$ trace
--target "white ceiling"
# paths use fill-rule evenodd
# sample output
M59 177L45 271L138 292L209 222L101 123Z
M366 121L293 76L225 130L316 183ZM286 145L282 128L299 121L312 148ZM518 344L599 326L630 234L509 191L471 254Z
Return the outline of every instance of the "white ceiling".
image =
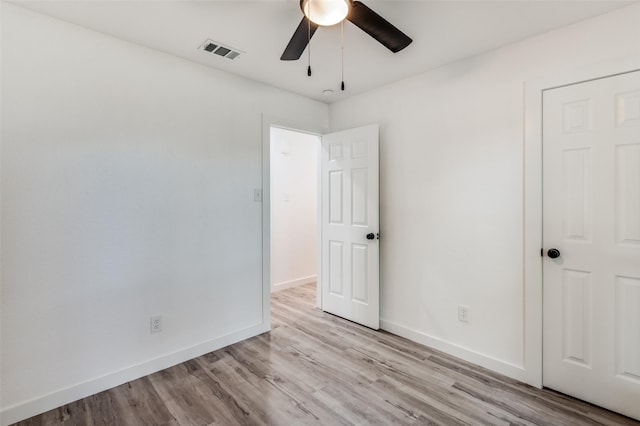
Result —
M434 1L362 0L371 8L413 38L414 42L401 52L393 54L352 24L345 22L345 92L340 92L340 26L319 28L311 42L313 77L306 77L307 52L297 61L279 61L281 54L302 17L298 0L225 1L153 0L118 1L108 0L62 1L23 1L13 2L21 6L126 40L199 63L253 79L325 102L333 102L436 67L625 6L632 2L612 0L589 1L523 0L493 1L478 0L464 1L452 0ZM233 61L197 50L207 38L247 52ZM331 89L335 92L328 97L322 94L323 89Z

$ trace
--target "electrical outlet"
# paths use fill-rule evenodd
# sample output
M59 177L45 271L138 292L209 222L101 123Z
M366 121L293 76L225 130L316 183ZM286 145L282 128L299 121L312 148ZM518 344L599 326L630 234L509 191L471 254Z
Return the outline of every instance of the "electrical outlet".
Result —
M466 323L470 323L470 310L468 306L463 305L459 305L458 308L458 320L461 322Z
M162 317L163 316L160 315L156 316L152 316L150 319L150 333L158 333L162 331Z

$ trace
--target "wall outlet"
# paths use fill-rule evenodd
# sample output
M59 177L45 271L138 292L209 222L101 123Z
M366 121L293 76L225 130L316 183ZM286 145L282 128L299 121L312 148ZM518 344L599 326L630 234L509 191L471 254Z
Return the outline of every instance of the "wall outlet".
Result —
M463 305L459 305L458 308L458 320L461 322L466 323L470 323L470 310L468 306Z
M158 333L162 331L162 317L163 316L160 315L156 316L152 316L150 319L150 333Z

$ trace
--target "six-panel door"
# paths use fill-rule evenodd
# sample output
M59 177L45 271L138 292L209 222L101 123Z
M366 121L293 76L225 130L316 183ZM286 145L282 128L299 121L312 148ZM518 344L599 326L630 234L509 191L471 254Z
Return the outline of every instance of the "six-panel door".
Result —
M640 419L640 71L545 91L543 98L543 234L545 258L543 262L544 325L543 378L544 385L630 416ZM549 248L557 248L561 255L554 260L545 255Z
M378 234L379 230L378 199L379 176L378 167L378 125L372 125L325 135L322 139L321 189L322 253L321 258L322 306L323 310L375 329L379 329L379 249Z

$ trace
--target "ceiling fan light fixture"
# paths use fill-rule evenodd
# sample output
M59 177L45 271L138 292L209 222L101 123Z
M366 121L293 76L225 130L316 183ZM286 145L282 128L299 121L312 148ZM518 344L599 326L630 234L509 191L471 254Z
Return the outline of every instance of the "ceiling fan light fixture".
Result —
M309 20L320 26L331 26L339 23L347 17L350 9L350 4L349 0L301 0L301 7L304 14Z

